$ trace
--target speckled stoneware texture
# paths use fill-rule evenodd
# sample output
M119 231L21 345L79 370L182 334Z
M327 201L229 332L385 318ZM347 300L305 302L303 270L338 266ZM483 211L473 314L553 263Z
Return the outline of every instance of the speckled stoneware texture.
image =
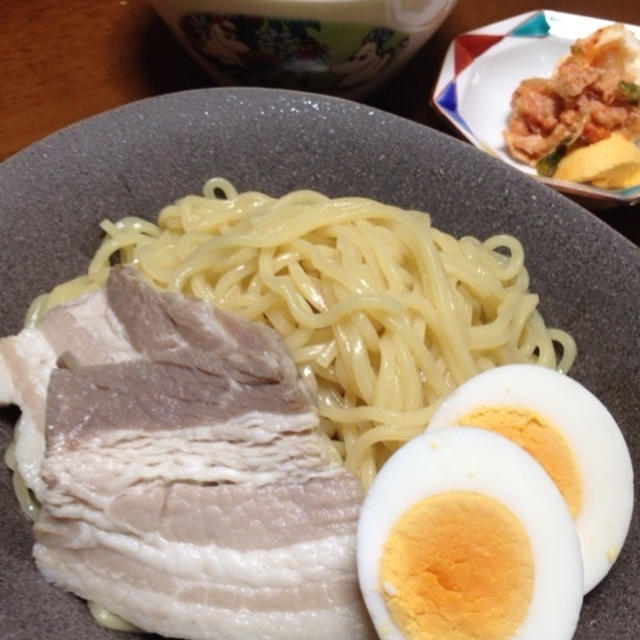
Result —
M570 201L463 143L413 123L357 104L313 95L264 89L213 89L176 94L135 103L65 129L5 161L0 168L0 328L2 334L17 332L32 296L83 270L100 237L96 224L101 218L137 214L152 217L159 207L188 192L198 192L208 176L221 175L230 178L240 190L257 189L276 195L305 186L333 195L364 195L404 207L430 211L435 225L455 235L472 234L482 238L500 232L515 234L524 243L533 291L540 293L541 309L548 323L568 329L578 341L579 358L571 374L589 387L610 408L626 436L637 472L640 455L640 254L633 245ZM95 627L80 600L47 584L37 573L30 556L31 528L16 507L7 469L0 470L0 639L5 640L108 640L117 634ZM628 541L610 575L586 598L575 640L637 640L640 633L640 527L636 508ZM12 414L4 411L0 425L0 448L9 442Z

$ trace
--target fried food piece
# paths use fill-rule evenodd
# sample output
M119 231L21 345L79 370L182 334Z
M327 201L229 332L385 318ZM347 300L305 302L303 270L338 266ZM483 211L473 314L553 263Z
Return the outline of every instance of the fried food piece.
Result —
M640 43L631 32L621 24L614 24L598 30L585 38L577 40L571 48L571 52L560 60L551 78L531 78L523 80L512 96L510 118L504 136L513 157L532 166L563 144L569 150L608 139L612 132L618 132L632 140L640 137Z

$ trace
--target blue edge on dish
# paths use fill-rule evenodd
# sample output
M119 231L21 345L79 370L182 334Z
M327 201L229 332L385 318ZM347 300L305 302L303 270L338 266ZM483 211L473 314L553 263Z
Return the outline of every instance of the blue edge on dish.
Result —
M540 11L535 14L495 41L495 44L505 37L547 37L550 31L550 27L547 21L544 11ZM438 106L444 111L471 135L475 135L458 111L456 80L456 75L443 89L435 101ZM635 186L616 191L623 196L632 195L638 192L639 188Z

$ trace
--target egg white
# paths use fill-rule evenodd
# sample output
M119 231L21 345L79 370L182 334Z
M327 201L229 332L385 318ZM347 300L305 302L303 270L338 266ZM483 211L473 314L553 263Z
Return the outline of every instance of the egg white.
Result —
M494 406L524 407L546 419L562 433L573 454L582 482L582 505L575 521L583 557L584 573L584 593L590 591L607 574L621 550L629 529L633 507L633 471L629 451L623 436L615 420L600 400L582 385L570 377L542 366L521 364L501 366L481 373L462 384L444 400L434 414L428 426L429 431L460 424L461 418L477 408Z
M570 513L560 493L542 467L525 451L507 439L490 431L470 427L465 429L449 428L425 433L409 441L390 457L374 480L363 503L357 531L357 560L359 583L365 603L380 637L386 640L404 640L405 636L392 620L384 600L379 574L383 547L394 524L406 510L427 497L450 491L468 491L480 493L499 501L513 513L525 530L530 542L534 565L534 581L532 597L524 620L513 636L513 640L569 640L575 631L582 603L582 563L579 543Z

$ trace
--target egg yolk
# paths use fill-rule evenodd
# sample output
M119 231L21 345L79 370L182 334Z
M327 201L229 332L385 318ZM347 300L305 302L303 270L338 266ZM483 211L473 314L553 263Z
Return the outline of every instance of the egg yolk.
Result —
M553 480L564 498L572 516L575 520L580 510L582 501L582 484L580 475L571 450L566 440L560 431L539 415L525 408L505 407L483 407L468 414L459 420L460 424L488 429L513 441L535 458Z
M395 623L409 640L477 640L482 639L505 640L511 637L525 618L533 591L534 571L533 557L528 537L522 525L510 510L496 500L485 495L467 491L452 491L435 495L418 502L405 512L394 525L384 545L380 567L381 587L390 614Z

